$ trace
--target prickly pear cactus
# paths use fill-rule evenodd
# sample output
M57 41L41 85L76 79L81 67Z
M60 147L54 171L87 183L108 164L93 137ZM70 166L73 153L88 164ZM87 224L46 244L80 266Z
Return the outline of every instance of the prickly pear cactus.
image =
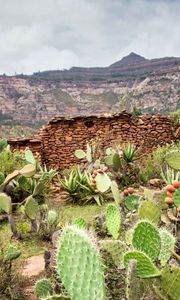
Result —
M110 187L111 185L111 181L109 177L106 173L101 173L103 174L98 173L96 176L95 181L96 179L96 186L98 190L102 193L106 192Z
M121 195L117 184L115 181L112 181L111 184L111 190L115 201L116 205L119 205L122 201Z
M16 259L21 255L21 251L16 247L12 245L10 245L7 250L5 254L5 259L9 261L15 260Z
M158 230L154 225L147 221L141 221L134 227L133 238L132 243L135 249L143 252L147 255L148 255L151 260L153 261L157 259L159 255L161 247L161 240L160 235Z
M180 188L179 188L177 189L176 189L173 195L173 199L174 203L176 206L176 207L180 207Z
M169 297L173 300L179 300L180 298L180 268L179 268L175 266L171 266L169 267L170 268L166 267L162 270L161 277L162 288Z
M109 204L106 210L106 224L108 231L112 236L114 239L118 239L119 235L120 228L121 224L121 217L120 210L117 206L113 204Z
M4 182L5 178L4 174L1 172L0 173L0 185Z
M53 294L53 288L51 283L49 279L44 278L39 280L36 283L35 288L35 292L36 296L40 299L48 299L46 298Z
M38 213L39 206L36 200L31 196L29 196L26 201L25 206L25 213L27 217L31 220L35 220L37 216L37 211Z
M177 171L180 171L180 151L172 151L166 155L165 160L169 167Z
M119 154L115 153L113 156L112 161L113 159L113 167L114 171L118 171L121 166L121 160Z
M124 254L124 263L126 268L131 260L135 260L137 261L137 265L136 268L138 276L142 278L151 278L155 277L160 276L161 273L160 272L153 263L150 259L145 253L138 251L130 251Z
M175 239L173 235L166 230L160 230L161 244L161 248L159 256L159 259L161 263L161 265L165 265L166 263L170 258L172 254L172 252L170 251L174 250L175 246Z
M86 154L83 150L79 149L75 151L75 155L78 159L82 159L86 157Z
M88 226L86 222L83 218L80 217L76 219L74 223L76 225L80 228L85 230L89 227Z
M141 205L139 207L138 211L138 215L139 219L146 219L156 224L158 224L160 222L161 216L161 211L159 207L152 201L144 200L146 201L142 201Z
M11 213L12 209L12 205L11 198L7 195L4 193L0 193L0 210L1 210L6 213L8 214Z
M33 165L36 166L36 159L35 159L33 154L31 150L26 150L25 153L25 158L28 163Z
M128 265L127 269L126 284L126 296L127 300L137 300L141 299L141 285L140 280L137 275L136 268L137 263L136 260L131 260Z
M133 211L137 209L139 205L139 201L140 197L137 195L130 195L125 198L125 203L124 201L125 206L128 210Z
M111 254L113 260L115 264L119 269L123 269L125 267L124 264L124 254L128 249L127 250L127 246L124 242L117 240L101 240L100 243L100 249L107 251L110 255Z
M31 164L27 164L29 165L25 165L19 172L19 174L24 176L26 177L30 177L34 175L36 170L35 171L35 166Z
M60 278L64 286L73 300L81 300L79 299L88 300L106 300L105 291L105 284L102 263L95 245L92 241L87 232L73 225L65 227L62 233L57 250L57 271Z
M52 225L56 223L58 219L58 215L56 211L54 210L50 210L48 211L47 220L50 225Z

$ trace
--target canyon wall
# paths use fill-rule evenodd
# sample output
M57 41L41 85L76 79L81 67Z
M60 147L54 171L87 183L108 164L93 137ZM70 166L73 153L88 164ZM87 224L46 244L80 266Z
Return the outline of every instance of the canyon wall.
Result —
M57 170L61 170L79 162L79 161L74 155L75 150L80 149L86 149L86 143L91 140L95 140L102 145L103 148L109 147L113 142L131 142L137 145L142 153L150 153L153 149L159 145L161 146L167 143L170 143L176 139L175 134L175 129L170 118L164 116L156 115L153 116L147 115L140 117L134 117L125 111L119 114L95 116L70 118L60 117L53 118L48 124L41 129L37 137L38 138L10 141L11 146L14 148L24 148L28 146L34 153L39 151L43 163L50 167L56 168Z

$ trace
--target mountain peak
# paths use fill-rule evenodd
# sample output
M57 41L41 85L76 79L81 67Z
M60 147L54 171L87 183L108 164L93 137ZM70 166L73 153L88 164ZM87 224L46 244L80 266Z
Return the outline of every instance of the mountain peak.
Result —
M136 65L143 62L147 61L147 59L140 55L133 52L130 53L130 54L124 57L119 61L118 61L113 64L109 66L112 67L121 67L129 65Z

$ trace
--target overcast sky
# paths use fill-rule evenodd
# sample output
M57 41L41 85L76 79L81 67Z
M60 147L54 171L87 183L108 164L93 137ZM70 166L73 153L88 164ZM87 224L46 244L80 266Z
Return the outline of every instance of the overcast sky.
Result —
M180 0L0 0L0 74L4 73L9 74L19 73L30 74L37 71L44 70L70 68L72 66L106 66L118 60L133 51L146 57L151 58L169 56L180 56Z

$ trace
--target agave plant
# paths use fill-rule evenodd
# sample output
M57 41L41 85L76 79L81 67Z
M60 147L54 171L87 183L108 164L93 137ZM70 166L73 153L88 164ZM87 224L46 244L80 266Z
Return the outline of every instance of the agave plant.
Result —
M123 159L128 163L132 163L138 159L139 157L138 151L136 146L131 143L129 143L123 147Z

